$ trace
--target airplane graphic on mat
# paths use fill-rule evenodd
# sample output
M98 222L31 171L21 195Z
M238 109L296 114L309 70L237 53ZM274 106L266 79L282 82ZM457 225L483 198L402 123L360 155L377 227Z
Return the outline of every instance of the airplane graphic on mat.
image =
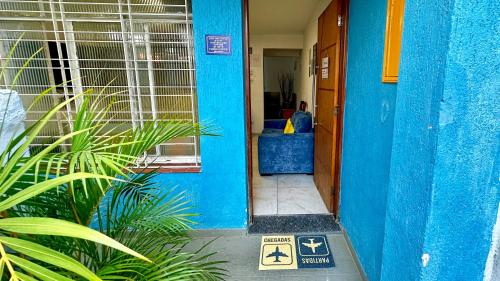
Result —
M266 258L272 257L276 257L275 258L274 262L282 262L278 259L281 257L287 257L289 256L279 250L279 248L277 245L275 252L273 252L266 256Z
M317 247L321 246L323 244L322 242L316 243L314 243L314 238L312 239L307 239L311 242L309 243L303 243L301 244L311 249L313 254L315 253Z

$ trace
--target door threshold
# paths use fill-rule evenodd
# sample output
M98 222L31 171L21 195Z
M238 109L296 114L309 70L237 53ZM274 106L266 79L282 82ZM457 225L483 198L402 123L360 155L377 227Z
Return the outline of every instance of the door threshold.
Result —
M249 226L248 231L249 234L272 234L295 233L315 233L319 232L324 233L335 232L340 233L341 229L332 214L308 214L304 215L270 215L254 216L253 223Z

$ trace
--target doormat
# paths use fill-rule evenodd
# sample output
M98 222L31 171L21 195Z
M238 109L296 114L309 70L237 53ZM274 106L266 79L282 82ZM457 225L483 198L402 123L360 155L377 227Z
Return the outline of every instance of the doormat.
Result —
M262 216L254 216L253 222L249 227L248 233L253 234L281 234L285 235L291 233L324 233L335 232L340 233L340 227L336 222L334 216L330 214L317 214L313 215L284 215Z
M259 263L259 270L286 270L308 268L327 268L335 266L332 253L328 244L327 236L323 235L284 235L280 236L262 236Z

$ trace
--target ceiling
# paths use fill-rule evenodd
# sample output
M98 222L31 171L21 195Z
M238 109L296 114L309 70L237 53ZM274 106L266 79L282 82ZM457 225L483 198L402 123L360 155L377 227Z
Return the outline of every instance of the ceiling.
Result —
M314 11L320 0L249 0L250 30L250 34L279 34L302 33L305 29L312 16Z

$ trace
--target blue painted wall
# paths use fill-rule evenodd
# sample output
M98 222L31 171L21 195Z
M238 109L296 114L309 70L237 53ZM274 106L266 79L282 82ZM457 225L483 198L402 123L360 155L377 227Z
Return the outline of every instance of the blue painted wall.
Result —
M498 37L492 34L498 34L498 1L492 0L475 1L469 0L437 1L406 1L403 46L395 116L394 135L388 196L381 280L482 280L499 198L499 107L499 78ZM428 267L421 266L421 255L428 252L430 258Z
M435 158L439 105L443 90L444 74L450 25L450 2L446 1L416 0L418 1L405 1L405 12L402 48L395 117L390 179L390 183L388 192L386 222L381 280L418 280L420 273L420 264L426 224L429 210L433 175L432 164Z
M406 2L402 52L398 85L387 85L380 83L383 53L386 1L351 0L347 74L347 89L343 147L343 160L341 184L341 221L370 280L481 280L490 244L492 230L500 197L499 184L500 96L498 46L498 21L500 8L498 1L449 0L445 1L416 0ZM429 267L422 267L421 257L424 252L430 255Z
M489 1L455 0L453 10L443 93L440 103L438 134L434 171L431 207L425 235L424 252L429 253L431 259L428 267L422 269L422 280L461 280L478 281L483 280L483 274L488 253L491 245L492 231L500 201L500 150L500 60L499 55L500 1Z
M220 127L221 137L202 137L201 144L201 150L202 172L190 174L163 174L158 177L158 182L178 185L180 190L186 189L191 195L195 208L193 212L200 213L198 228L246 228L247 214L247 193L245 123L244 90L243 78L244 74L242 47L242 6L241 1L228 0L193 0L193 13L195 44L195 51L199 117L201 121L208 121ZM228 56L205 55L205 34L218 35L232 35L232 55Z
M388 186L395 104L397 85L381 83L384 46L387 0L350 0L346 94L341 181L341 222L349 236L366 273L370 280L379 280L382 258L381 254L383 245L387 190Z

